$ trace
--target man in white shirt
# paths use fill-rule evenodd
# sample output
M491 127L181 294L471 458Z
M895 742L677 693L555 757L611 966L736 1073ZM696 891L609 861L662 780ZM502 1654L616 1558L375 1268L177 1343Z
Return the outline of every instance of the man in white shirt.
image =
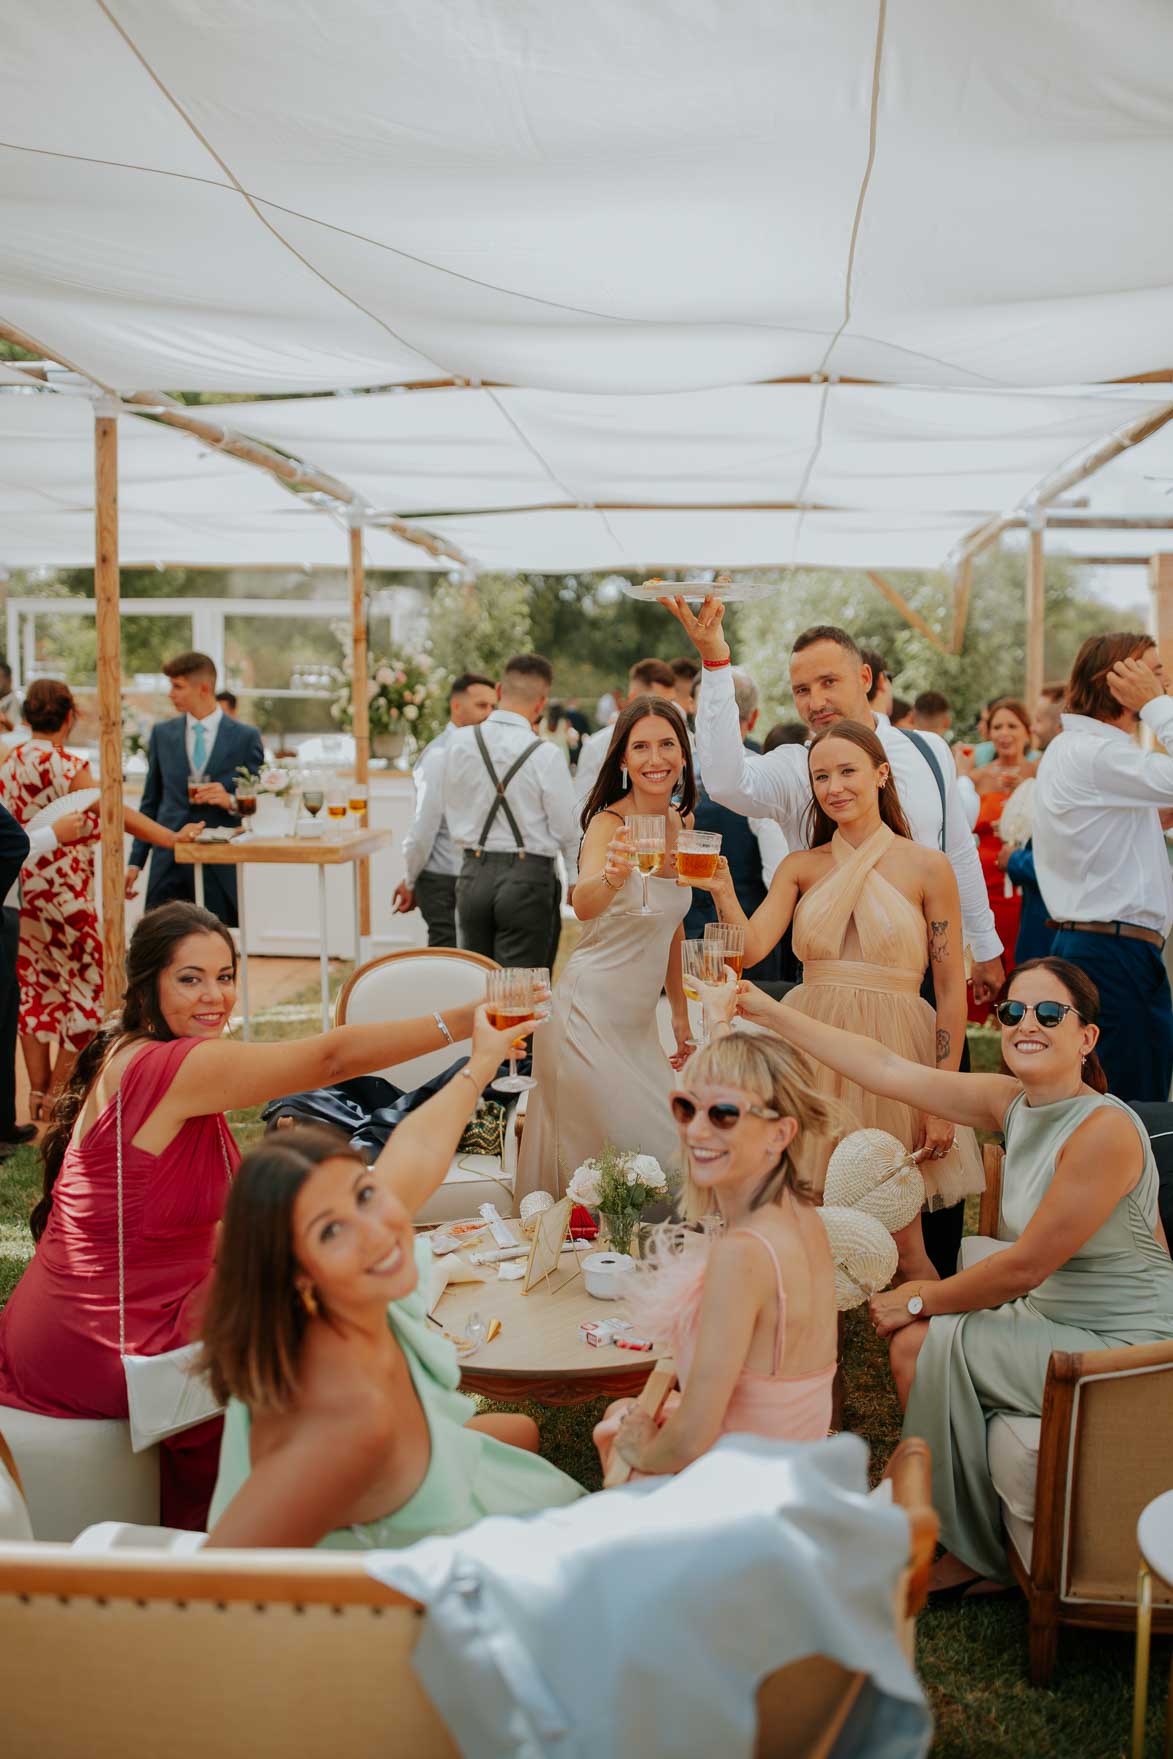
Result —
M402 914L418 907L428 928L428 947L453 947L457 946L456 885L462 859L442 815L426 843L419 827L435 824L429 794L442 787L443 753L452 734L457 728L481 724L497 705L496 683L481 674L465 672L453 679L449 694L449 720L446 728L423 749L412 772L417 801L413 823L403 842L405 876L393 894L393 912Z
M561 852L571 888L576 880L579 839L570 774L560 749L534 733L549 698L553 675L551 664L541 655L522 654L508 661L498 687L499 705L482 724L454 729L445 746L439 782L417 816L416 834L430 847L441 816L462 855L456 895L459 944L510 968L551 966L560 928L560 887L555 860Z
M627 695L617 700L620 711L639 695L649 695L666 700L676 700L676 680L668 663L655 657L639 660L629 671ZM608 724L589 736L582 743L574 779L575 794L580 811L596 782L605 756L610 745L614 727Z
M1166 1101L1173 1081L1173 1001L1161 951L1173 917L1173 887L1162 826L1173 823L1173 739L1173 704L1158 650L1146 634L1113 633L1088 639L1081 649L1072 671L1059 735L1046 747L1036 776L1032 843L1036 877L1057 932L1050 952L1084 970L1100 991L1098 1054L1113 1095L1127 1101ZM1165 748L1165 753L1142 750L1135 737L1142 721Z
M816 626L797 637L790 665L791 689L799 716L815 734L846 718L873 729L883 745L914 840L943 850L954 868L960 896L963 939L972 949L974 997L980 1002L996 996L1003 980L1002 951L975 845L957 792L955 767L948 747L938 736L897 730L867 703L872 674L852 636L834 626ZM724 602L709 597L695 614L683 598L661 600L689 633L705 668L696 711L699 768L711 797L746 816L772 816L780 823L791 850L806 847L806 819L811 797L806 748L781 745L768 754L752 754L742 743L729 648L722 630ZM927 1253L942 1277L955 1269L964 1218L961 1204L924 1214L922 1224ZM932 1003L932 966L928 965L922 994ZM961 1068L968 1068L968 1048L962 1047Z

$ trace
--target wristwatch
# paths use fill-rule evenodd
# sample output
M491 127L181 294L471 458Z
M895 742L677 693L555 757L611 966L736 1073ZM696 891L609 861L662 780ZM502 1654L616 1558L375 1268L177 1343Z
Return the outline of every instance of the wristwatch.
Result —
M917 1292L909 1297L907 1301L907 1310L910 1315L914 1317L919 1317L923 1311L924 1302L921 1293Z

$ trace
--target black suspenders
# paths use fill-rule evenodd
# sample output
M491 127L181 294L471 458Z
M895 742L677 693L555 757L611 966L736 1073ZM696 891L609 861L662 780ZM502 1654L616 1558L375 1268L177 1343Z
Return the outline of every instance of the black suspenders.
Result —
M521 833L506 797L506 790L509 784L543 742L537 737L515 760L503 778L499 778L479 725L474 730L477 747L495 790L495 797L482 829L476 853L485 854L487 840L498 811L503 811L516 843L519 858L524 859L526 854Z

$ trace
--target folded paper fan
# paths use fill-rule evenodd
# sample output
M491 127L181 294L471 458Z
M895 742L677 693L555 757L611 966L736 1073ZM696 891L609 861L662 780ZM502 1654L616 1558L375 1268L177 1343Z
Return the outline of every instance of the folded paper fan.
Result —
M97 787L72 791L59 797L40 809L25 825L25 830L38 830L52 825L61 818L73 813L86 811L100 800L100 791Z
M910 1152L893 1135L876 1127L857 1130L841 1141L830 1158L824 1188L824 1203L860 1211L876 1218L891 1234L910 1224L923 1207L925 1196L924 1182Z
M998 834L1003 842L1019 848L1031 839L1033 831L1033 820L1035 780L1032 776L1021 782L1005 802L998 825Z
M818 1212L826 1229L835 1267L836 1306L839 1311L846 1311L862 1304L891 1281L898 1267L898 1252L894 1241L884 1226L874 1217L855 1209L824 1205Z

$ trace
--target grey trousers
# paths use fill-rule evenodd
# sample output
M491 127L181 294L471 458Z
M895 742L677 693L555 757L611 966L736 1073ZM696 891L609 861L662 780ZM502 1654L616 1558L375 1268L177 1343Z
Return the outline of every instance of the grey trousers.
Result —
M552 862L491 855L479 858L467 850L457 883L456 898L460 946L491 958L504 967L539 967L549 965L555 940L560 885Z
M456 876L423 870L418 876L414 887L416 902L427 926L429 947L457 947L456 897L457 883Z

